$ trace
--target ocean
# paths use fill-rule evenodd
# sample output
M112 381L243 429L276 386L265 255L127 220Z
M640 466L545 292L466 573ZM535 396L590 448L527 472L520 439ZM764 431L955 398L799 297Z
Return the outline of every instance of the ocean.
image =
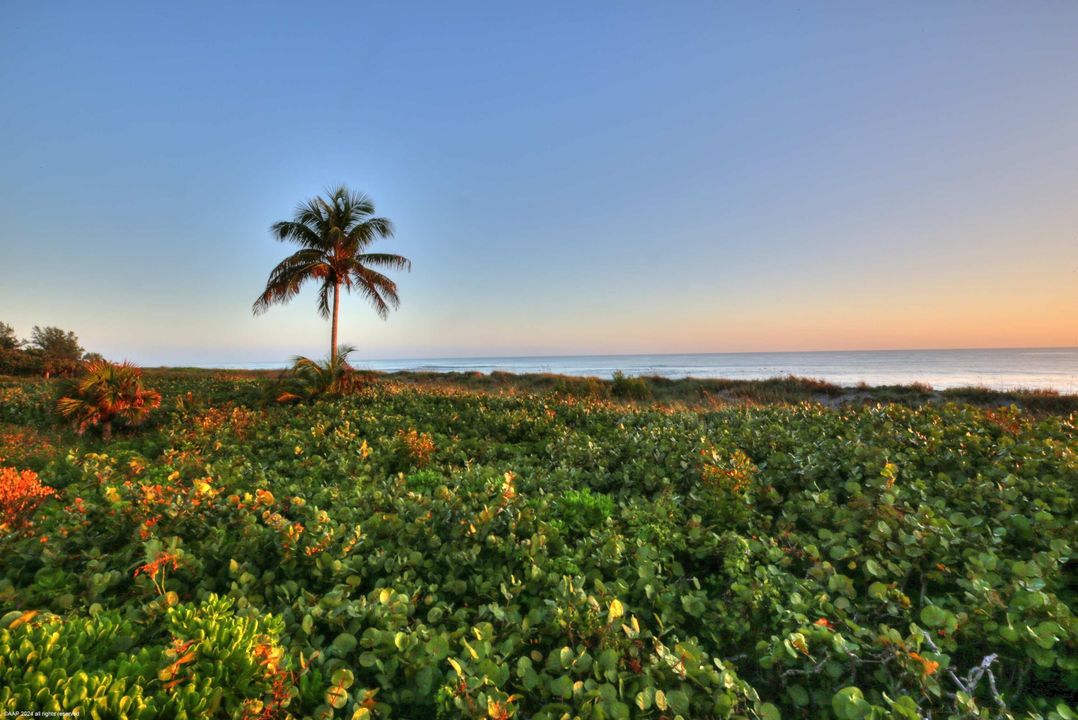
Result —
M857 351L607 355L531 357L492 357L380 360L355 360L355 367L384 371L410 370L438 372L470 372L551 373L608 378L617 370L630 375L654 375L671 378L704 378L759 379L790 375L818 378L843 386L923 383L938 389L967 386L980 386L1000 390L1019 389L1053 389L1063 393L1078 393L1078 348ZM238 368L284 367L285 362L232 365Z

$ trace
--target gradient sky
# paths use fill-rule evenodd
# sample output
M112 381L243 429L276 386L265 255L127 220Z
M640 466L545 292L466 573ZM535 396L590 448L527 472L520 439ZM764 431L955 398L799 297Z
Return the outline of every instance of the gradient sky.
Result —
M342 301L342 337L368 358L543 354L1078 345L1078 2L819 3L612 2L472 3L78 3L5 0L0 11L0 318L26 337L34 324L74 329L88 349L151 364L274 361L328 350L328 324L316 317L314 289L256 319L249 310L271 267L289 250L267 232L299 202L340 181L367 192L397 225L397 238L378 247L411 256L415 271L399 278L403 307L384 323L356 296Z

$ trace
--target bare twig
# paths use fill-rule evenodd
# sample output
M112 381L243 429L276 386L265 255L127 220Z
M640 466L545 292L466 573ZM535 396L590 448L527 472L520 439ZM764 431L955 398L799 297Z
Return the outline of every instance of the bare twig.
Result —
M964 682L949 668L945 671L960 691L971 697L975 697L975 692L983 677L987 675L992 698L999 708L1005 709L1006 705L997 688L995 677L990 667L998 660L998 655L993 653L984 657L980 664L971 668ZM924 640L935 653L940 653L940 649L927 632L923 632Z

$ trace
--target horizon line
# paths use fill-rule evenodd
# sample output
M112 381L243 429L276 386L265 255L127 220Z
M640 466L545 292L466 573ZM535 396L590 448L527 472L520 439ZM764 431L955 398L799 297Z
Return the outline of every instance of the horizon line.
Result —
M1061 346L1033 346L1007 347L989 346L967 347L904 348L815 350L723 351L674 352L638 352L531 355L450 355L415 357L391 357L361 358L360 362L392 362L445 360L449 361L472 360L519 360L618 357L629 358L633 357L654 356L685 357L715 355L763 355L849 353L937 352L991 351L1044 350L1078 350L1078 345ZM195 362L182 364L163 364L145 365L145 367L171 368L196 367L211 369L218 367L210 363ZM288 363L298 355L292 355L287 358L272 360L223 362L227 364L253 364Z

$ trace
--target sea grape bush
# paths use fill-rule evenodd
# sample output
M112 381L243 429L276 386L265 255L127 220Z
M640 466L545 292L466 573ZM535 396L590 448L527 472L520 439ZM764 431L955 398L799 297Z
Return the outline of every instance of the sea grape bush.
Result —
M1070 718L1078 686L1078 634L1076 573L1078 449L1073 416L1034 418L1017 411L986 411L967 406L828 408L816 405L733 408L704 413L621 406L559 394L487 396L379 382L350 397L284 406L259 402L264 393L246 381L211 378L155 381L165 395L155 424L107 444L91 436L61 438L64 449L39 459L38 481L54 489L29 515L34 531L0 536L0 710L74 710L103 717L532 718ZM8 384L0 417L21 432L48 433L48 392Z
M35 383L0 379L0 422L17 424L21 426L41 423L51 414L52 408L46 401L50 396L51 388L43 382Z
M294 675L283 661L284 651L276 642L284 626L278 617L235 614L232 601L211 595L196 605L185 604L167 610L163 626L148 627L117 612L91 611L89 615L63 618L57 615L12 611L0 619L0 705L7 710L71 711L80 708L86 716L143 718L256 717L276 715L290 698L279 691L281 674L288 675L290 688Z
M423 468L431 462L436 447L431 434L420 432L414 429L401 430L395 435L398 443L398 458L402 466L413 468Z

